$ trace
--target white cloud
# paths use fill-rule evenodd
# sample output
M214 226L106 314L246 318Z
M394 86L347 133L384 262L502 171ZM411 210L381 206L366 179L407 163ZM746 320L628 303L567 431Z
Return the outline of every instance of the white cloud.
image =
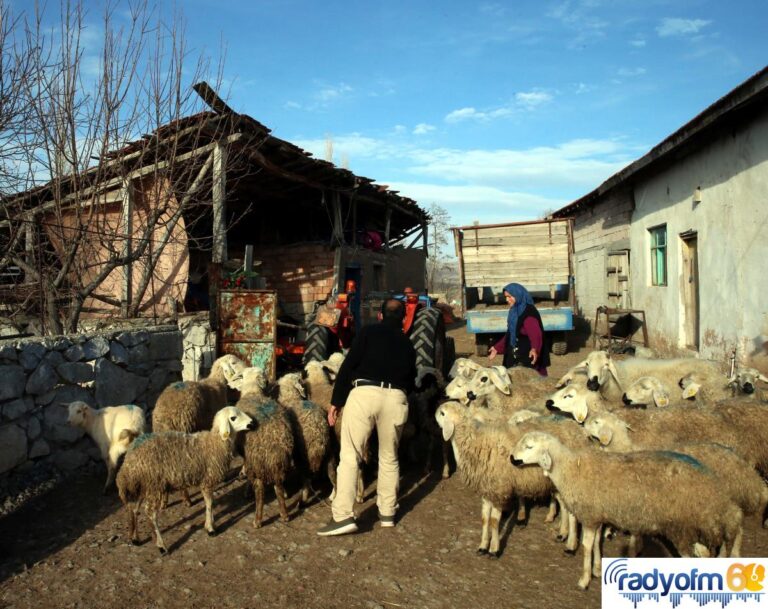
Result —
M407 132L407 130L406 126L399 124L394 126L394 133L397 134L403 134Z
M532 91L530 92L518 92L515 96L516 101L521 105L528 108L533 108L542 104L550 101L553 99L551 95L545 92L539 91Z
M336 85L323 85L313 96L315 100L324 105L337 100L340 98L353 91L352 87L342 82Z
M469 225L476 220L482 223L496 223L528 220L542 217L546 210L558 209L571 201L565 199L551 198L519 192L512 192L492 187L468 185L464 186L448 186L425 182L390 182L390 189L398 191L402 195L416 200L422 208L428 208L430 204L436 203L448 211L452 224L456 226Z
M629 41L630 45L636 48L641 48L645 47L647 43L645 39L640 37L637 37Z
M640 76L645 74L647 70L641 66L637 68L622 68L618 70L618 75L622 77L635 77Z
M420 123L415 126L413 133L415 135L424 135L435 130L437 128L427 123Z
M449 123L456 123L468 120L485 121L507 117L519 112L532 110L554 99L551 93L539 90L533 90L526 92L519 92L515 94L513 101L505 105L485 110L478 110L473 107L465 107L451 112L445 116L444 120Z
M656 29L657 33L660 37L681 36L696 34L700 32L705 27L711 23L711 20L696 19L664 18Z
M288 109L301 109L302 105L294 101L288 100L290 101L285 102L284 107Z

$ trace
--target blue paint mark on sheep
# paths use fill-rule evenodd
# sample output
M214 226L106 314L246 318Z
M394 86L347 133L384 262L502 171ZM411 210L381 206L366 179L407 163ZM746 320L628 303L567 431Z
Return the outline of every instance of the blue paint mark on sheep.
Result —
M155 436L155 433L143 433L135 439L129 448L129 451L137 448L141 445Z
M275 401L271 400L258 406L256 410L256 418L258 422L262 422L267 420L275 416L278 411L279 405Z
M187 383L182 381L178 382L177 382L172 385L173 389L178 390L182 390L186 388L187 387Z
M302 409L307 410L313 410L316 406L313 402L305 400L303 400L302 403Z
M680 461L688 464L698 469L702 470L706 470L706 467L700 462L696 459L687 454L670 451L658 451L658 454L664 457Z

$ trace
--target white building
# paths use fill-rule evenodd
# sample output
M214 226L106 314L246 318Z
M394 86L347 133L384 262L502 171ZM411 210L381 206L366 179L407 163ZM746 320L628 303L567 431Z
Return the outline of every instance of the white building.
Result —
M763 367L768 337L768 298L765 294L768 260L768 73L767 67L702 112L646 154L583 197L554 213L553 217L574 217L574 232L576 293L581 314L591 321L598 305L645 310L652 345L697 352L703 357L724 361L735 347L739 360Z

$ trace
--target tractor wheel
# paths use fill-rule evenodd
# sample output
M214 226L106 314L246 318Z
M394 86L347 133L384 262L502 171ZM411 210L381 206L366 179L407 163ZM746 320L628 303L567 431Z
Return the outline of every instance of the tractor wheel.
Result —
M445 364L445 347L446 339L444 322L441 312L435 308L424 308L417 312L410 337L416 352L416 367L432 367L442 372Z
M455 342L453 337L446 337L442 371L445 379L448 379L448 374L456 358Z
M563 332L559 332L556 336L551 345L551 350L552 354L559 356L565 355L568 349L567 346L567 342L565 338L565 334Z
M332 353L331 340L332 333L327 327L316 324L311 324L307 333L305 344L305 350L303 358L303 363L305 364L310 361L322 361L327 359Z

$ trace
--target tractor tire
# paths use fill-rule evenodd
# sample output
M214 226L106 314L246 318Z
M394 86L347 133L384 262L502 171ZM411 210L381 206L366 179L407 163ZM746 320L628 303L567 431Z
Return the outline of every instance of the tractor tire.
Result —
M566 354L568 350L568 346L565 337L564 333L560 332L555 336L555 340L552 341L551 348L551 353L558 356L562 356Z
M442 372L445 380L448 378L448 374L456 358L455 342L453 337L446 337L444 353L443 368Z
M435 308L425 308L417 312L411 333L410 338L416 352L416 367L429 367L434 368L442 372L444 368L446 338L444 321L441 312Z
M304 365L310 361L322 361L327 359L332 353L331 346L331 331L326 327L314 323L310 325L305 342L305 350L303 358Z

